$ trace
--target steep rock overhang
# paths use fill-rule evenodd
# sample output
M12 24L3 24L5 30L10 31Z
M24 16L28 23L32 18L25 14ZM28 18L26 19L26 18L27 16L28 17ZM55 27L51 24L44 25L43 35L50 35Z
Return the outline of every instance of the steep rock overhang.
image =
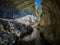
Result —
M4 17L5 18L6 15L7 15L7 17L11 18L10 17L13 18L13 15L18 15L16 14L17 12L21 12L21 11L27 10L28 12L35 14L35 0L32 1L32 0L0 0L0 10L2 17ZM4 11L1 10L4 10ZM2 13L2 12L4 12ZM13 11L14 10L14 11ZM3 13L4 13L4 14ZM2 14L3 14L3 15ZM10 16L11 15L11 16Z

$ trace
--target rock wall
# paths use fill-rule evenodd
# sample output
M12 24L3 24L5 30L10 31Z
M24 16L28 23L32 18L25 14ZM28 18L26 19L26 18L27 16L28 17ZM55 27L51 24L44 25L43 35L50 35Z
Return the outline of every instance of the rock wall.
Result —
M12 7L13 9L21 11L22 10L28 10L34 13L34 10L33 12L35 5L34 7L35 3L35 0L31 1L33 0L1 0L0 3L6 6Z
M42 0L43 13L42 13L39 27L41 32L42 32L46 40L47 40L55 45L55 44L58 45L58 44L60 40L60 5L59 7L60 1L58 0Z

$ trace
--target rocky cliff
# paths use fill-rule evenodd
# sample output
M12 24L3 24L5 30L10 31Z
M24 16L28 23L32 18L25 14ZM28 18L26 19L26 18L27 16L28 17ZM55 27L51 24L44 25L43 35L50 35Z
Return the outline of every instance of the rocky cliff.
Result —
M40 27L39 27L45 38L46 39L50 42L54 44L52 45L60 45L59 41L60 43L60 5L59 7L60 1L58 0L42 0L43 14L42 12L40 23Z
M41 19L40 22L38 26L39 27L40 31L44 35L45 40L46 40L54 45L60 45L60 6L59 5L60 5L60 1L59 0L42 0L42 9L43 9L43 11L40 17L40 19ZM28 9L31 9L29 11L32 11L33 13L35 13L33 10L34 10L34 3L35 3L35 0L32 1L32 0L22 0L20 1L20 0L0 0L0 4L6 5L5 6L9 6L12 7L14 10L16 10L16 11L18 10L21 11L21 10L28 10ZM0 22L0 29L3 29L3 27ZM26 2L25 1L26 1ZM33 8L32 8L33 7ZM0 21L1 22L1 21Z

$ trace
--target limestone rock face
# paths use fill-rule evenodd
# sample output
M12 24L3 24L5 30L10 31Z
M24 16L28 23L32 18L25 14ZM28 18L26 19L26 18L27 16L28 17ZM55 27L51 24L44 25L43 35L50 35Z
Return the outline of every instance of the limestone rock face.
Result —
M49 42L51 42L51 43L56 43L57 42L57 44L56 45L58 45L58 42L60 44L59 41L60 40L60 26L59 26L60 25L60 6L59 5L60 4L60 1L59 0L42 0L43 12L41 16L41 20L40 20L40 29L43 32L45 39L47 39ZM54 44L55 45L55 44Z

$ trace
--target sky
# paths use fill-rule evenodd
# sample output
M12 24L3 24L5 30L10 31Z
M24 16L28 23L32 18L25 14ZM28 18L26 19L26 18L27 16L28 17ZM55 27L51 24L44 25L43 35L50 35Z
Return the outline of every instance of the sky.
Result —
M41 6L41 0L36 0L36 4L37 6Z

